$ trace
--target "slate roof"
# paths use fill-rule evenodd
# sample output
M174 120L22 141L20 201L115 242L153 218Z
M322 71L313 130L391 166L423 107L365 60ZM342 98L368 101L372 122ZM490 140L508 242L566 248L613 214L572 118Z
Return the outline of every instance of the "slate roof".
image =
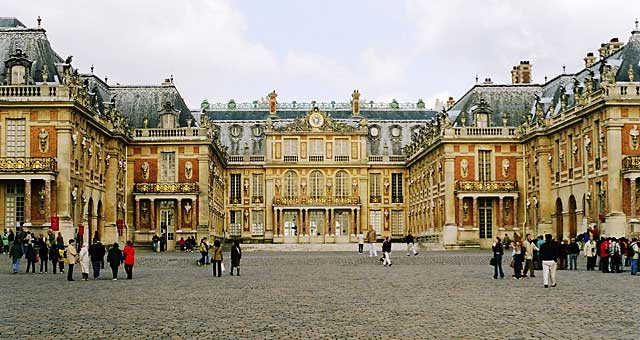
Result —
M52 82L59 81L61 69L60 65L64 61L52 48L46 36L44 29L38 28L26 28L18 19L12 18L0 18L0 83L4 83L6 78L6 71L4 67L4 63L17 49L21 49L33 63L31 69L31 78L36 82L43 82L42 73L43 65L46 63L48 67L49 77L48 82Z
M124 116L129 118L129 124L131 128L143 128L143 122L144 114L147 113L149 118L148 127L153 128L157 127L159 123L159 116L158 112L162 109L163 104L168 101L172 103L174 108L180 111L178 119L180 126L186 126L186 120L191 114L184 100L175 86L171 83L170 85L122 86L113 86L109 87L109 93L112 99L115 96L116 107L122 112Z

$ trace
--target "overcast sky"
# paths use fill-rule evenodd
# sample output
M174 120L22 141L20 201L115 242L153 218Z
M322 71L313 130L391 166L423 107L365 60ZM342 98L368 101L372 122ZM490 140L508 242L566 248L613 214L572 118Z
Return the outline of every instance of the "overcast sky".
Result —
M618 36L625 43L640 12L640 1L619 0L525 1L488 0L484 1L369 0L365 1L330 0L314 1L286 0L197 0L193 1L123 0L97 1L3 1L0 5L0 15L17 17L28 26L35 26L37 16L41 16L53 47L63 58L73 54L74 65L85 73L93 63L97 75L109 78L109 83L134 84L159 84L172 73L176 85L191 107L196 108L205 97L211 102L225 102L232 98L239 102L257 100L275 88L279 101L349 101L352 90L359 89L364 100L413 102L422 97L431 107L436 98L460 97L474 84L476 75L482 80L489 76L496 82L510 82L510 69L521 60L531 60L534 82L543 82L545 74L551 78L561 72L564 64L571 73L580 68L587 51L596 52L601 43Z

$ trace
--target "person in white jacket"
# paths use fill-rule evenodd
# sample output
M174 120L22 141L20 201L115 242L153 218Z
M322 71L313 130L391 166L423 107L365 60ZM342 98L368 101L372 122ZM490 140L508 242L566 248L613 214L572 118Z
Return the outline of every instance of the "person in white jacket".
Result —
M596 242L592 239L591 239L585 243L584 248L584 256L586 257L587 261L587 271L592 271L595 269L595 265L597 256L597 246Z
M83 243L79 254L79 260L81 268L82 275L82 279L83 281L87 281L88 280L90 264L90 257L87 245L86 243Z
M523 276L527 278L527 271L529 271L529 277L535 277L533 264L534 250L539 252L539 249L533 241L531 235L527 233L526 238L522 246L525 248L525 266L523 272Z

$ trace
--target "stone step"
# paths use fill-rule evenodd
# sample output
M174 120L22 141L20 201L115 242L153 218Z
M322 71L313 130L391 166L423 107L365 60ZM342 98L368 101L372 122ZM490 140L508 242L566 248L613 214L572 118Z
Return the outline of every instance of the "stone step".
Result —
M358 244L354 243L336 244L266 244L262 243L246 244L241 245L243 251L315 251L334 252L338 251L355 252L358 250ZM418 244L418 251L432 251L445 250L441 244L437 243L422 243ZM407 247L405 243L392 243L392 251L406 251ZM379 253L382 247L381 243L376 243L376 249ZM368 247L365 243L363 251L368 252Z

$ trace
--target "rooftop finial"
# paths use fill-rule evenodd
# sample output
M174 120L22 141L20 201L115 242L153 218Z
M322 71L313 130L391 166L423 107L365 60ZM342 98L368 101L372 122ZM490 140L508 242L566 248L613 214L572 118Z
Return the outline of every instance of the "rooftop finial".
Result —
M90 68L90 71L93 75L94 71L94 65L92 64Z
M173 83L173 78L174 80L173 75L174 74L171 74L170 77L170 82Z
M638 19L639 18L636 18L635 23L635 29L638 30L639 28L639 23L640 23Z
M475 83L477 84L479 79L478 74L476 74L475 79Z
M567 73L566 72L566 65L564 65L562 66L563 74Z
M40 16L38 16L37 19L37 27L40 28L41 28L41 22L42 20ZM636 21L636 28L637 26L637 19Z

